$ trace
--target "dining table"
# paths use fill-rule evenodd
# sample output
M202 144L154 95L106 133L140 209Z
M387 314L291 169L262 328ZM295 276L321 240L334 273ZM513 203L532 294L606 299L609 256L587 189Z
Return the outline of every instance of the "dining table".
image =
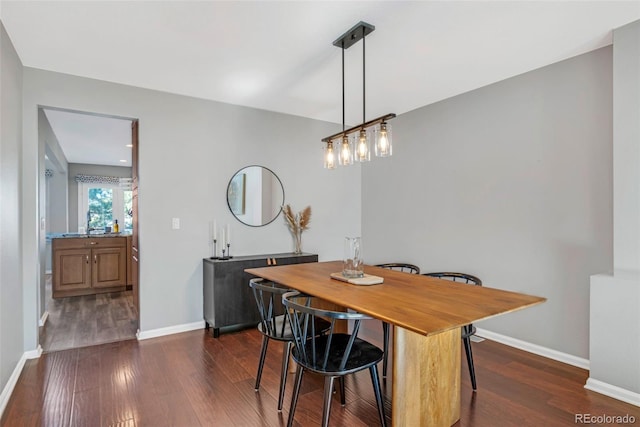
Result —
M463 283L365 265L363 273L383 278L383 283L369 286L357 285L333 279L329 275L343 270L343 261L320 262L246 269L247 273L321 299L337 307L354 310L394 325L392 385L391 394L391 418L393 426L422 426L437 427L454 425L460 418L461 326L543 303L546 298L484 286L471 286Z

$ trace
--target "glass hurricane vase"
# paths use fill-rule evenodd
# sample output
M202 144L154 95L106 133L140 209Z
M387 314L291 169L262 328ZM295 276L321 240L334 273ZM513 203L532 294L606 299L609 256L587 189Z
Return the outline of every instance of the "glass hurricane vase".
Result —
M301 240L302 232L303 231L299 230L294 233L294 253L297 254L301 254L302 252L302 244Z

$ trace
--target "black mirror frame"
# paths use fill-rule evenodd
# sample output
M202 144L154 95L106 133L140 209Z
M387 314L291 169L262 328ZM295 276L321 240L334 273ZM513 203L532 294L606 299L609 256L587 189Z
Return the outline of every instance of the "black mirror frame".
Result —
M234 173L228 183L226 192L225 196L227 203L227 205L234 218L243 224L252 227L262 227L267 225L275 221L279 216L282 212L282 208L285 203L285 193L284 186L278 175L269 168L261 165L254 164L252 165L248 165L241 168ZM237 217L232 208L228 196L230 187L233 180L240 172L251 167L258 167L266 170L270 172L277 180L280 185L282 192L282 202L276 215L268 222L259 225L249 224L243 221Z

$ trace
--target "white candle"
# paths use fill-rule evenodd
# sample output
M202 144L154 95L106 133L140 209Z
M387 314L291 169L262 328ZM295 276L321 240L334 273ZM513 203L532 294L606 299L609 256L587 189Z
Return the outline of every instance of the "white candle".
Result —
M223 248L223 250L226 245L225 230L223 227L222 232L222 238L221 243Z
M231 243L231 237L230 226L231 225L227 224L227 229L226 236L228 245L229 244Z
M209 221L209 235L210 241L211 243L214 239L215 241L215 221Z
M212 240L217 240L217 223L215 219L213 222Z

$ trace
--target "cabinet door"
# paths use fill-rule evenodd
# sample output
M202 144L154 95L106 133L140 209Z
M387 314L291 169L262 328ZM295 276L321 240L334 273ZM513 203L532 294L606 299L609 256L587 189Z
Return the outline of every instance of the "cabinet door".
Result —
M118 248L96 248L92 249L93 264L92 271L92 287L97 288L105 287L126 286L126 248L120 247Z
M131 281L134 305L138 313L140 313L139 304L139 254L138 231L138 197L137 178L135 179L136 187L133 188L132 193L132 215L133 225L131 243L131 257L129 260L131 263Z
M132 276L132 237L127 235L126 240L126 283L128 287L133 285Z
M248 285L250 276L244 272L244 268L248 268L252 261L242 261L240 262L232 261L216 263L212 287L213 311L213 324L214 328L218 328L232 325L247 324L252 323L256 324L259 320L259 315L256 307L256 303L251 290Z
M54 297L60 292L90 288L91 286L91 264L90 259L91 253L91 249L59 249L54 252L54 266L55 276L53 282L54 285L52 290Z
M133 301L137 311L139 314L139 284L138 286L139 280L139 265L138 252L136 248L132 248L131 264L132 278Z

